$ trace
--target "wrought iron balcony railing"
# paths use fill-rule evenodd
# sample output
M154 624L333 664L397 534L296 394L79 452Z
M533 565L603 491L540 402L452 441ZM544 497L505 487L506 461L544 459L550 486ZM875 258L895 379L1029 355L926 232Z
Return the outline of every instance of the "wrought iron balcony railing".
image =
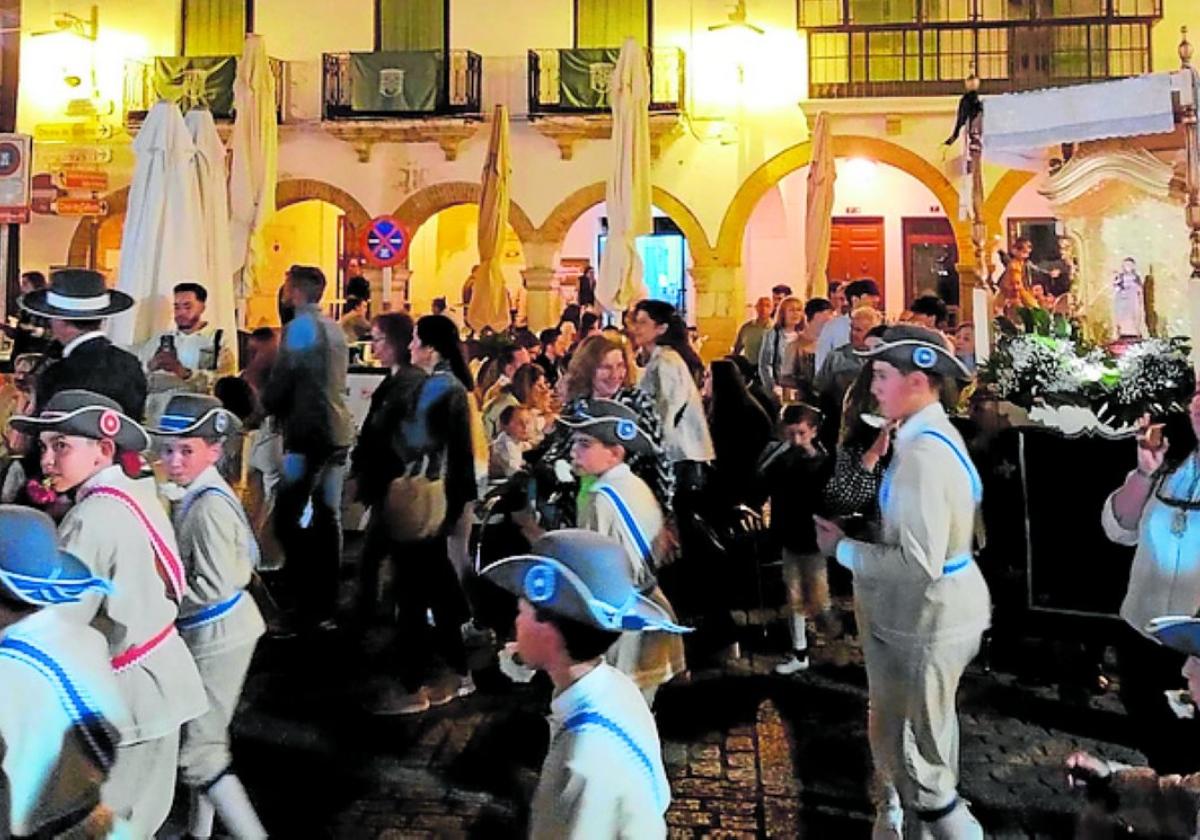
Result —
M178 102L183 109L201 108L210 110L216 120L229 120L234 116L233 89L239 56L163 56L125 61L123 107L126 125L140 125L152 105L162 99ZM279 119L283 121L288 66L282 60L270 59L271 70L275 80L276 111Z
M482 59L478 54L466 50L432 51L382 51L359 53L328 53L323 55L323 116L327 120L379 119L480 114Z
M528 56L529 111L531 115L572 114L588 114L604 112L610 110L609 83L619 55L619 48L530 49ZM676 48L654 48L647 51L651 85L651 111L677 113L682 110L684 101L685 61L683 50Z

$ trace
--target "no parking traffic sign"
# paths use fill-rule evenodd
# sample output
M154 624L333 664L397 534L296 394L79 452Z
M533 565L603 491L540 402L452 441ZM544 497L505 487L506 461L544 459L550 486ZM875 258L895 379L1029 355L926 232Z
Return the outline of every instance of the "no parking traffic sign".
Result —
M393 266L402 261L409 244L408 232L396 218L389 216L382 216L371 219L362 236L362 251L369 263L378 267Z

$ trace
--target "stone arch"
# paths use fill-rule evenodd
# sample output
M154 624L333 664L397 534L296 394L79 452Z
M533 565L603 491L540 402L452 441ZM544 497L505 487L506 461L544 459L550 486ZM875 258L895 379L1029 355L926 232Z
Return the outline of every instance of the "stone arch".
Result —
M347 192L329 183L314 179L298 178L279 181L276 186L276 210L308 200L322 200L339 207L345 214L351 225L358 228L366 225L371 217L359 201ZM74 232L68 248L68 264L75 266L88 265L93 226L124 216L127 210L130 187L126 186L107 195L108 213L97 220L81 219Z
M536 232L538 241L560 246L570 228L580 216L590 208L604 201L606 197L606 186L604 182L596 182L579 189L562 200L550 213ZM711 264L716 258L703 227L693 212L678 197L655 185L652 189L652 203L669 216L679 227L686 239L691 253L693 265Z
M1008 205L1018 192L1035 177L1035 173L1021 170L1007 170L986 196L983 207L983 215L987 228L989 240L996 235L1003 234L1002 225L1003 214Z
M479 204L482 186L478 183L457 181L441 183L422 188L408 197L396 208L393 215L407 226L410 237L415 237L417 230L429 219L444 209L463 204ZM510 200L508 220L519 240L524 244L534 240L537 236L534 227L525 211L514 201Z
M763 163L746 178L731 201L721 224L716 253L721 264L740 266L745 229L759 200L785 176L809 164L812 153L812 142L804 142L788 148ZM957 190L941 171L914 152L902 146L879 138L853 135L834 135L832 139L834 157L861 157L892 166L911 175L932 191L956 229L962 226L957 220L959 202Z

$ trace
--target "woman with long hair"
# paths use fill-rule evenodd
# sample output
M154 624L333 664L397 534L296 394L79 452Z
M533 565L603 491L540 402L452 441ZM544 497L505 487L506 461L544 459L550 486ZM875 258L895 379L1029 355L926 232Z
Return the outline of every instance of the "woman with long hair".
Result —
M534 445L540 442L553 415L550 390L545 371L541 366L531 362L523 365L514 372L512 380L508 385L502 387L498 395L485 405L483 411L483 423L489 439L493 439L499 431L499 418L505 409L511 406L522 406L532 413L534 421Z
M773 438L774 426L772 419L750 393L737 365L725 358L711 362L711 396L708 413L715 454L713 491L729 509L742 503L756 509L764 499L757 476L756 461Z
M674 485L672 472L663 452L662 428L654 402L635 385L631 354L627 346L621 340L602 335L594 335L584 340L574 353L563 380L564 407L561 415L570 417L584 400L595 398L611 399L629 407L638 414L640 427L647 432L657 449L654 455L629 454L626 460L632 471L648 484L664 510L670 510ZM571 462L571 430L557 423L547 436L547 446L540 462L551 467L558 461Z
M447 542L470 512L477 493L470 418L472 378L466 364L455 324L443 315L429 315L418 319L408 348L412 365L426 374L396 425L390 431L403 476L440 483L445 496L445 517L431 537L410 539L397 544L394 529L391 534L393 555L403 556L402 577L395 586L398 633L395 646L398 674L370 703L370 712L386 715L418 713L472 692L475 688L467 669L461 626L470 616L460 579L450 559ZM434 625L431 629L426 616L433 615Z
M805 324L803 303L797 298L789 296L781 302L777 310L775 325L764 338L758 362L760 380L769 393L781 394L784 388L794 390L798 388L797 370L797 357L801 348L800 341Z
M631 323L632 338L647 362L639 386L655 403L663 430L663 441L668 459L674 464L678 482L680 472L687 473L687 480L678 483L687 486L703 484L696 475L703 470L698 465L710 463L715 455L696 378L698 372L702 377L704 366L688 342L686 326L672 305L656 300L643 300L636 305Z

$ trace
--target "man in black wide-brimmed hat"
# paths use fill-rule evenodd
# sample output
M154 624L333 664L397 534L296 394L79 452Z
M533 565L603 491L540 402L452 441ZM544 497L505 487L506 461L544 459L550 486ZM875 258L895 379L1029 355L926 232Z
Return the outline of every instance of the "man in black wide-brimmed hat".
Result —
M80 268L65 268L52 273L49 287L33 291L21 297L19 303L25 311L48 318L52 337L62 345L62 357L43 372L39 379L36 392L36 406L44 406L55 393L68 389L84 389L107 396L116 401L127 415L140 420L143 416L147 392L147 381L137 357L113 345L101 330L104 319L129 309L135 303L129 295L106 287L103 276L99 272Z

